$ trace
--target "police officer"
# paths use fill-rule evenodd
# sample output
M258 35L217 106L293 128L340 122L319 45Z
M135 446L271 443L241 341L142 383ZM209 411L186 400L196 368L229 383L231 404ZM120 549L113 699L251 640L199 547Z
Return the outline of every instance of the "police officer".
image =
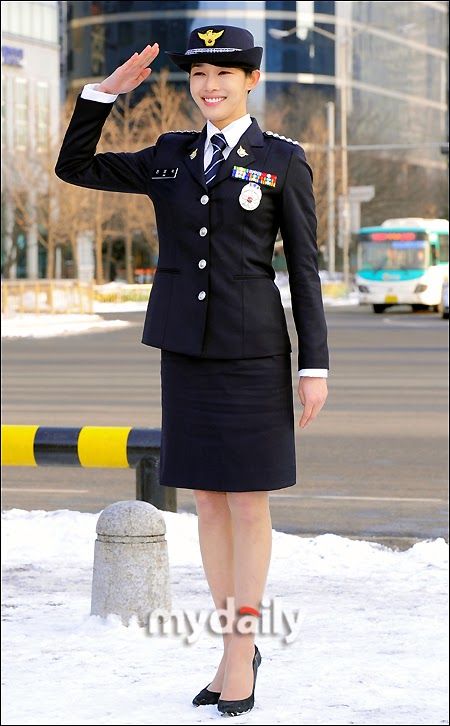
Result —
M258 85L263 48L255 46L251 32L234 26L210 25L192 30L185 53L165 51L177 66L188 73L191 95L206 121L202 131L172 131L162 134L154 145L135 152L95 152L103 127L118 94L130 92L147 79L159 50L157 42L136 53L100 84L87 84L79 96L54 171L64 181L87 188L147 195L155 207L159 241L159 257L144 324L142 343L161 349L162 422L159 483L193 490L198 514L200 545L205 572L216 609L234 603L233 632L223 632L224 652L215 676L193 699L194 705L216 704L221 714L236 715L251 710L261 654L254 642L271 554L271 525L268 492L296 485L296 468L290 339L272 264L275 239L280 228L287 262L294 320L298 339L299 398L304 408L299 425L304 429L318 414L326 400L329 362L326 325L320 286L312 171L298 142L261 129L256 119L247 112L247 95ZM244 617L254 623L250 633L241 627Z

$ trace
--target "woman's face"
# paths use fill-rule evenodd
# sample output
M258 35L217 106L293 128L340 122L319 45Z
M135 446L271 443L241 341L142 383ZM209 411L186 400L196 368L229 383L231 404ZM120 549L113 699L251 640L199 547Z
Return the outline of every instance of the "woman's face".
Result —
M221 67L205 63L191 65L190 80L190 90L193 100L199 108L205 120L209 119L215 126L221 129L236 119L247 113L247 101L248 91L256 86L259 81L260 75L260 70L253 70L251 76L246 76L244 69L233 67Z

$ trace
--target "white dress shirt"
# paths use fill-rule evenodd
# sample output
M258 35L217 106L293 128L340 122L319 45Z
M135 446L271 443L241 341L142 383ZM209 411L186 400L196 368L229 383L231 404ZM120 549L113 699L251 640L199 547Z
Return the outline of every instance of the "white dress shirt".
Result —
M211 137L215 134L222 133L227 141L227 146L222 152L225 160L252 122L250 114L247 114L235 120L222 129L215 127L210 120L207 120L207 136L204 149L204 168L206 169L212 159L213 149L211 142ZM82 90L81 97L85 99L99 102L110 103L115 101L118 94L112 94L101 92L96 89L99 84L86 84ZM328 378L328 369L313 369L311 368L298 371L299 376L317 377Z

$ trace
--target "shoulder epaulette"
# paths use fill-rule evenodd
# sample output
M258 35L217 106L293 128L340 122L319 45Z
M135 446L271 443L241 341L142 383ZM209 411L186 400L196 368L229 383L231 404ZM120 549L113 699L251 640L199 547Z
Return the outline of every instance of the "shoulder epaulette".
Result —
M266 135L274 137L292 144L301 146L300 145L298 141L292 139L271 131L264 131L263 134Z

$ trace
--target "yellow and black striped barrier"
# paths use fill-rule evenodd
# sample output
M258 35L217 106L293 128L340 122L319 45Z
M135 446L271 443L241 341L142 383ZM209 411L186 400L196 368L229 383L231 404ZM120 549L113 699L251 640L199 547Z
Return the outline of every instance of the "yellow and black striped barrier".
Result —
M1 466L23 466L27 467L52 466L94 468L136 468L136 499L149 502L161 509L176 511L176 488L160 486L159 481L159 467L161 436L161 429L106 426L52 427L33 425L1 425Z

